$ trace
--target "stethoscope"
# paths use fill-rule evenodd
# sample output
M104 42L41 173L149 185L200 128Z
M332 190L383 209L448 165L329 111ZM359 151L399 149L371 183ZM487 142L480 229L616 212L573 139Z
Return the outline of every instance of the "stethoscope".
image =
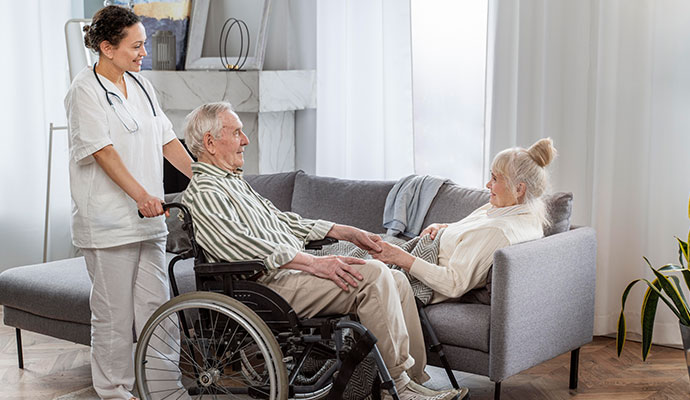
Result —
M93 73L98 83L104 91L109 104L114 110L117 116L130 133L134 133L139 129L139 125L123 104L123 102L119 95L108 90L101 82L96 71L97 62L93 67ZM158 116L151 98L142 84L133 74L128 71L125 71L137 84L142 90L146 96L150 105L154 117ZM112 99L114 97L119 104L123 105L123 108L129 115L134 124L134 127L130 128L118 111Z

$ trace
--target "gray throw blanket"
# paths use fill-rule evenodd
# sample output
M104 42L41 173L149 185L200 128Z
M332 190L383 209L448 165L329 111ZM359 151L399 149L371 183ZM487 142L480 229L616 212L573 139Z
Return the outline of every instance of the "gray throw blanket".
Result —
M411 175L399 180L390 191L386 199L383 216L383 227L387 229L387 235L395 235L402 234L408 237L415 237L422 231L424 219L430 207L440 188L447 179L426 175L422 176Z
M380 235L384 241L400 246L404 250L414 256L431 263L437 264L440 244L440 238L443 230L439 230L434 240L431 239L430 235L426 235L422 237L416 237L408 241L392 236L384 235ZM320 250L306 250L307 252L316 256L324 256L331 255L348 256L363 259L372 259L368 252L347 241L340 241L331 245L325 246ZM426 305L430 302L433 296L433 290L425 284L413 276L396 265L388 264L389 268L401 270L404 272L411 284L414 295Z

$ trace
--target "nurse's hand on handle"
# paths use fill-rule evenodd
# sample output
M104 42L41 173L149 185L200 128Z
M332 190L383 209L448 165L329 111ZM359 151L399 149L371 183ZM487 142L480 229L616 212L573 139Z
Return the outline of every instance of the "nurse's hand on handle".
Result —
M146 217L153 217L161 215L165 212L166 216L170 216L168 212L164 211L162 205L163 201L155 196L151 196L146 190L132 175L122 161L118 153L110 144L92 154L94 158L108 176L133 199L136 201L139 212Z
M145 217L155 217L161 215L165 213L166 217L169 216L169 211L163 209L163 201L155 196L151 196L147 192L146 195L140 199L137 200L137 206L140 213L142 215Z

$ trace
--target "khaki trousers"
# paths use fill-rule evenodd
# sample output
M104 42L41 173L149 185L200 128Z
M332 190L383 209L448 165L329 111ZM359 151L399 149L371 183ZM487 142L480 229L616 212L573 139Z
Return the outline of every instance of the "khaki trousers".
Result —
M263 278L262 282L285 298L301 318L309 318L320 315L355 313L359 318L362 324L378 338L377 346L388 369L398 388L402 389L409 381L408 372L412 378L421 383L429 379L424 370L426 363L426 355L421 325L411 287L403 272L390 269L378 260L367 260L366 264L353 265L365 278L358 282L358 288L350 288L349 292L342 290L330 280L320 278L305 272L292 270L282 270L267 278Z
M133 354L134 350L132 325L139 336L148 319L159 306L169 299L170 295L165 260L165 237L104 249L81 249L84 255L89 276L92 282L90 298L91 318L91 365L93 385L100 399L130 399L135 381ZM165 379L165 383L181 379L177 366L179 354L179 340L178 331L172 324L165 329L171 334L159 336L168 340L167 345L152 338L152 344L158 349L164 349L165 353L155 355L160 359L167 360L152 366L168 372L158 376L149 375L149 379ZM186 393L181 390L171 398L190 399Z

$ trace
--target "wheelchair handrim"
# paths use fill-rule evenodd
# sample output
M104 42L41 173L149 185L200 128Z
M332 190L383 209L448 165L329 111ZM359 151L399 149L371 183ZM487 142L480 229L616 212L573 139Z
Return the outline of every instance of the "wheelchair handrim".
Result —
M246 306L227 296L208 292L195 292L183 295L173 299L159 308L167 307L163 313L156 312L147 322L142 332L142 336L137 343L136 356L137 361L144 359L149 342L154 331L151 327L156 327L171 315L176 315L180 311L198 308L203 308L214 311L233 319L249 334L264 354L271 354L266 343L269 339L256 330L243 314L231 309L229 304L223 303L238 303L240 308ZM144 366L137 362L135 370L138 388L142 399L150 399ZM270 387L269 399L277 399L278 373L273 362L266 362L268 372ZM221 296L217 299L209 299L210 295ZM206 298L194 298L197 293ZM247 308L249 312L253 311Z

